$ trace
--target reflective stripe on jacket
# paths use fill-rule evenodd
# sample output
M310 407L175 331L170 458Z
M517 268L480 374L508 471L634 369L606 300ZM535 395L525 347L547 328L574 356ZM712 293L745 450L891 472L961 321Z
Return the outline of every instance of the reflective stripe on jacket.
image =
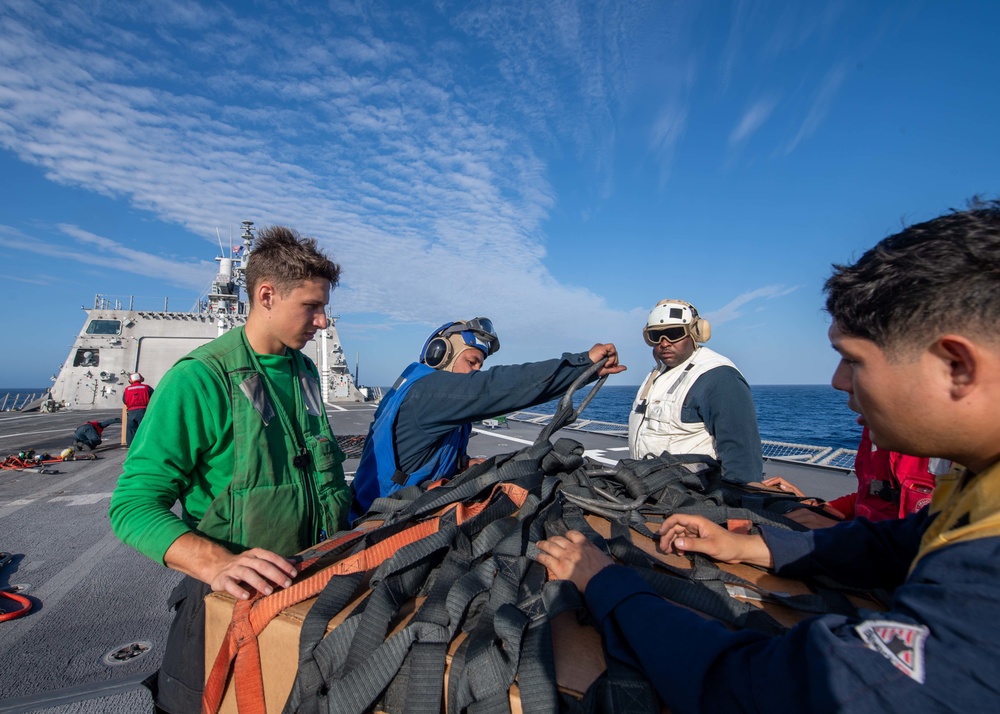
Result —
M650 374L637 393L637 398L629 417L629 433L630 455L632 459L642 458L648 454L657 456L666 451L672 454L702 454L717 458L717 452L713 437L702 422L693 423L683 422L681 415L685 400L692 386L702 374L721 366L736 367L729 359L705 347L699 347L689 359L664 372ZM645 393L646 397L645 411L639 413L636 409ZM647 390L649 380L653 380L652 386Z
M132 384L125 388L123 395L123 401L128 411L144 408L148 406L153 389L146 384Z

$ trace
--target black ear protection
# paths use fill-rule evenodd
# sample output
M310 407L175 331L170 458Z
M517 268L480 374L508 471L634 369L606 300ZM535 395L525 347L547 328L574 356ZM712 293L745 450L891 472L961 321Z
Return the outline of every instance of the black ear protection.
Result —
M448 363L453 353L453 348L449 340L439 336L431 338L424 350L421 361L431 367L436 369L441 365Z
M445 369L465 346L477 348L483 354L483 359L500 350L500 341L496 334L491 320L484 317L478 317L465 321L457 321L446 323L431 334L421 351L419 361L435 369ZM462 335L464 344L459 344L451 339L455 335Z
M454 349L450 341L443 335L452 327L462 323L450 322L443 325L428 338L421 352L419 361L435 369L447 364L453 355Z

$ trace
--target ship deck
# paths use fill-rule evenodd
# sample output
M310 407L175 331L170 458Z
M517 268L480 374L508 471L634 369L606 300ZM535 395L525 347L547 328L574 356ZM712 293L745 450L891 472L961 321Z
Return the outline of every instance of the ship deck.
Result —
M166 597L181 576L151 561L118 541L111 531L106 511L127 451L120 443L120 424L109 426L94 459L47 464L40 470L0 471L0 550L14 554L13 561L0 571L0 588L15 586L33 602L32 612L0 625L0 713L36 711L67 713L152 711L151 696L140 682L157 670L172 614L166 610ZM73 442L73 432L82 422L119 415L113 411L34 413L0 412L0 456L30 448L55 455ZM845 469L827 469L771 460L766 463L768 475L782 474L811 494L830 499L854 489L856 481ZM533 442L541 429L537 424L510 420L498 428L476 427L468 450L471 455L489 456L518 450ZM583 442L588 455L611 465L628 454L624 437L565 429L556 434ZM337 436L365 435L375 408L370 404L327 405L331 423ZM351 477L358 459L349 457L344 468ZM124 657L120 651L142 652L137 657Z

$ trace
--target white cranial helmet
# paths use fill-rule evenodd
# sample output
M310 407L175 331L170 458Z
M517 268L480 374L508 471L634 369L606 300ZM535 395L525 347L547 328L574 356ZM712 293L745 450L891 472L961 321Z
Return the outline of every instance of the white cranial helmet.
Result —
M646 342L651 345L657 345L659 340L655 333L668 327L684 327L688 335L692 337L696 343L703 343L708 341L711 335L711 329L709 323L700 317L696 308L688 302L674 299L660 300L649 313L643 333Z

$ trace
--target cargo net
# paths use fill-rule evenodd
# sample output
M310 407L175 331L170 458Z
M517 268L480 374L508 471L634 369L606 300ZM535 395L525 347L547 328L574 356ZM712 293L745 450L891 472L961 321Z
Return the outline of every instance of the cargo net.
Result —
M770 592L700 556L666 556L656 551L656 528L669 513L699 513L721 524L738 523L751 531L761 524L804 531L782 513L799 504L796 498L725 482L714 459L665 455L656 458L622 461L613 469L583 456L584 446L571 439L548 440L557 425L542 432L535 444L515 453L492 457L442 485L409 487L377 500L361 522L302 555L301 580L274 595L236 602L229 640L222 647L205 690L206 712L217 711L230 670L260 673L255 647L246 647L246 633L257 633L283 608L318 595L301 627L296 677L283 712L509 712L515 696L522 711L551 712L615 711L660 712L660 705L650 683L636 671L610 659L583 681L565 682L557 678L556 657L593 660L601 651L600 639L577 589L567 581L548 580L546 569L535 560L539 540L576 529L621 564L634 570L662 596L733 626L777 635L785 626L749 600L777 602L800 613L857 612L847 598ZM238 678L246 696L265 691L260 683L250 684ZM579 635L567 644L566 631Z

